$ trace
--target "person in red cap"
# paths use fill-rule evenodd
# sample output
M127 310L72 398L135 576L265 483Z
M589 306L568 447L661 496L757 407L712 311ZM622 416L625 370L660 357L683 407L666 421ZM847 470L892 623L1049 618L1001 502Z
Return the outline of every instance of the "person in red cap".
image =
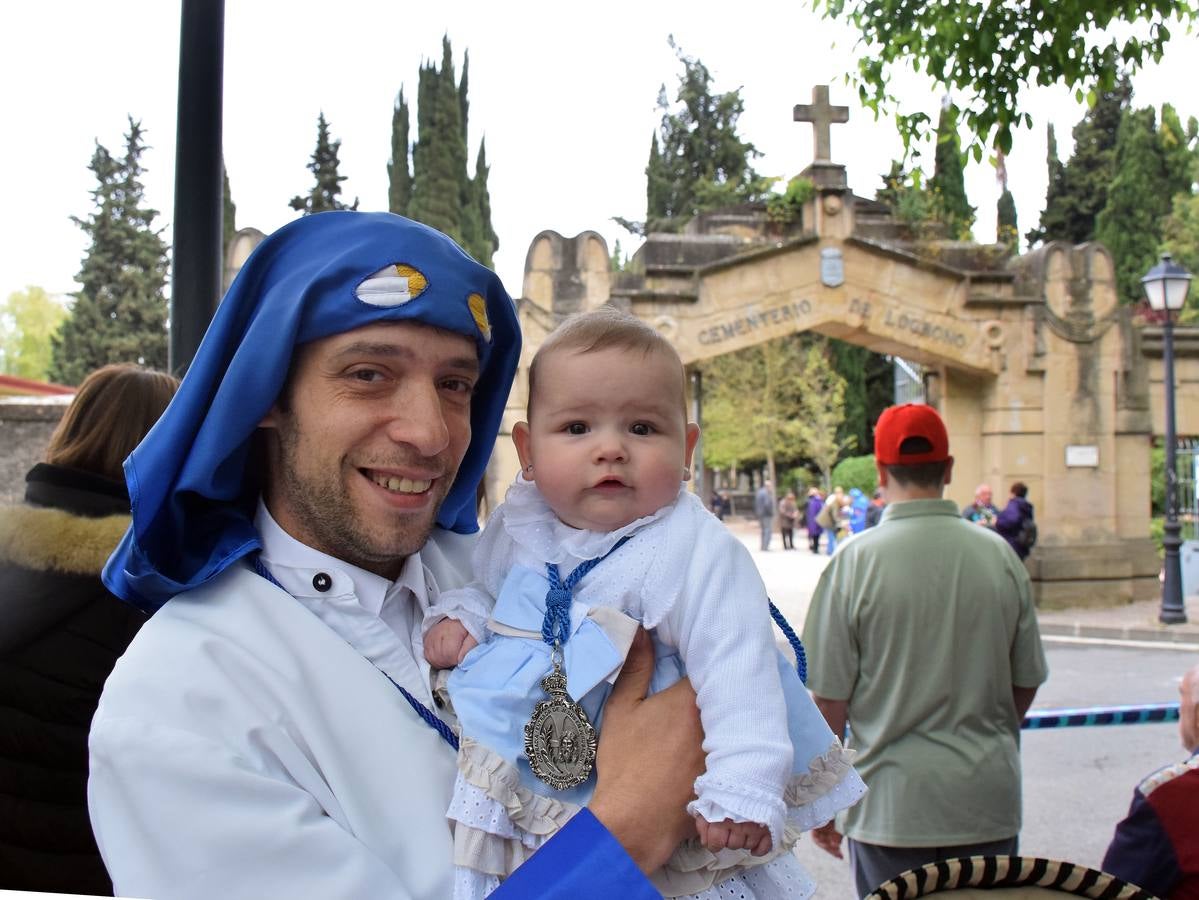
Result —
M1016 853L1021 819L1019 725L1048 671L1037 628L1028 573L1000 535L961 519L956 503L943 498L954 468L945 424L933 408L918 403L885 409L875 426L875 453L879 484L887 504L879 526L863 532L832 558L812 596L803 636L804 644L821 649L809 662L808 686L834 733L850 732L848 746L857 751L855 765L869 788L864 798L842 818L813 832L818 845L839 858L845 834L859 894L865 896L880 884L913 867L958 856Z

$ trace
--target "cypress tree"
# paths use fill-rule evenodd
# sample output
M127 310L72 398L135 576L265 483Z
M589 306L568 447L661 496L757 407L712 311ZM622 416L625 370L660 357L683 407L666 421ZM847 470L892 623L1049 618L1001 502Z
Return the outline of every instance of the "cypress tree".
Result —
M1126 75L1122 75L1111 89L1100 93L1095 103L1073 130L1074 150L1069 162L1061 169L1055 192L1054 165L1050 162L1050 188L1038 228L1028 233L1029 244L1060 240L1076 245L1092 240L1096 234L1096 218L1106 203L1108 188L1116 174L1116 145L1121 121L1130 103L1132 94L1131 83ZM1056 157L1056 141L1052 151Z
M409 165L409 110L401 87L393 109L391 147L391 158L387 165L389 189L388 195L390 212L402 215L408 215L412 189L412 177Z
M468 191L463 209L463 246L468 253L488 268L492 267L495 251L500 248L500 238L492 227L492 196L487 188L487 177L490 172L487 162L487 139L478 141L478 155L475 159L475 177L468 182Z
M316 148L307 167L315 177L314 187L306 196L299 195L290 200L290 207L307 215L333 210L357 209L358 203L357 197L352 205L346 205L338 199L341 189L341 183L346 179L338 173L340 140L330 140L328 125L322 111L318 118L318 132Z
M93 370L108 363L131 362L163 369L167 366L167 305L164 290L167 274L167 247L159 231L152 227L158 211L144 206L141 157L145 147L141 125L130 117L124 159L116 159L98 142L89 167L99 182L92 194L95 210L85 219L71 217L91 239L77 278L81 286L69 316L52 340L50 379L65 384L77 384Z
M1005 187L997 203L997 239L999 243L1007 244L1014 251L1018 249L1019 231L1018 232L1017 213L1014 198L1010 190Z
M500 243L492 225L485 143L481 140L473 179L467 169L469 55L464 53L462 79L456 80L450 42L447 35L443 40L443 54L440 69L431 63L422 66L419 72L417 95L417 139L412 148L412 173L409 183L410 196L404 214L444 232L459 242L467 252L488 267ZM398 158L400 144L408 141L406 105L402 115L403 135L393 119L393 161Z
M997 179L1002 189L1001 195L997 203L996 234L998 242L1007 245L1012 253L1018 252L1019 243L1019 235L1014 197L1008 188L1008 173L1006 167L1006 157L1002 150L998 150L996 162Z
M1157 262L1165 221L1172 211L1174 196L1190 193L1196 157L1194 148L1196 126L1192 123L1188 131L1184 130L1173 108L1168 105L1163 108L1161 128L1157 128L1154 108L1128 111L1120 125L1115 154L1115 175L1106 194L1106 202L1096 219L1096 236L1111 252L1116 272L1117 290L1122 302L1138 302L1143 294L1140 278Z
M960 139L957 126L958 118L958 108L947 97L942 106L938 123L934 174L928 185L937 199L940 220L947 226L950 238L964 240L970 239L975 210L968 202L964 182L964 171Z
M414 176L410 213L413 218L439 230L462 244L462 199L466 162L466 149L462 134L460 97L457 89L449 40L445 36L441 71L432 64L421 67L418 85L418 137L414 154Z

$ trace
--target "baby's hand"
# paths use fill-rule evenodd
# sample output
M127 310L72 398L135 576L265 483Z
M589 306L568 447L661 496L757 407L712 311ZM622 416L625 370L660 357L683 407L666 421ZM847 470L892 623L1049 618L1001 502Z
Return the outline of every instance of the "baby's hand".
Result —
M724 849L750 849L752 856L764 856L771 850L772 842L769 830L766 826L754 822L738 823L728 819L715 823L710 823L701 817L696 815L697 829L701 843L710 851L714 853Z
M447 618L432 626L424 637L424 654L427 662L436 668L450 668L456 666L478 642L471 636L461 622Z

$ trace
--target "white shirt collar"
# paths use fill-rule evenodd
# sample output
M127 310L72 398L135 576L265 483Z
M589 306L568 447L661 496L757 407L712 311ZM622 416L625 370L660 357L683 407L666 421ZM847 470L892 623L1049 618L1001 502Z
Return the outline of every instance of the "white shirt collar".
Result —
M423 612L429 603L424 570L419 551L408 556L395 582L312 548L292 536L278 524L260 497L255 517L255 525L262 543L262 560L272 574L288 592L298 597L318 598L324 595L354 594L363 608L377 616L391 599L411 592ZM317 585L317 578L323 574L332 581L322 591Z

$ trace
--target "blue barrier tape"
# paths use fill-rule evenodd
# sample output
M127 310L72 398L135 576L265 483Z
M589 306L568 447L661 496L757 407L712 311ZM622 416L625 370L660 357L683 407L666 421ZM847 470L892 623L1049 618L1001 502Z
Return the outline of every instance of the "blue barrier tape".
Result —
M1180 716L1180 707L1178 703L1125 706L1040 710L1028 713L1020 727L1027 730L1051 728L1156 723L1177 721Z

